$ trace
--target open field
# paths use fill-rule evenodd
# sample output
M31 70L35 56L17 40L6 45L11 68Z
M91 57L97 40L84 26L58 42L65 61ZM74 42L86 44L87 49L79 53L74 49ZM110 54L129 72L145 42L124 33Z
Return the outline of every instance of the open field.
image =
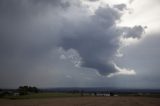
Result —
M71 97L57 98L39 99L19 99L15 100L5 99L0 99L0 106L160 106L160 98L144 97L132 97L128 96L130 97Z
M22 95L20 96L8 95L1 98L5 99L36 99L51 98L57 98L72 97L80 97L80 94L78 93L32 93L28 95Z

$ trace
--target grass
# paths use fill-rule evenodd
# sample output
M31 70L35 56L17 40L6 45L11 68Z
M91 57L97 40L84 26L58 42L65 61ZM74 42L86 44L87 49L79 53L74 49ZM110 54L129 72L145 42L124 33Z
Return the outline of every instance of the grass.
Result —
M0 98L7 99L40 99L43 98L41 99L45 98L47 99L48 98L57 98L72 97L81 97L81 94L79 93L31 93L27 95L16 96L12 95L8 95ZM148 94L144 95L139 95L129 94L131 95L127 94L119 94L119 96L125 97L123 96L128 96L139 97L137 96L144 97L155 97L153 98L157 97L155 98L160 98L160 94L152 94L146 95ZM86 94L83 95L86 97L90 96L92 95Z
M43 98L51 98L64 97L80 97L80 94L76 93L72 94L74 93L33 93L28 95L14 96L5 96L2 98L9 99L35 99L38 98L36 99Z

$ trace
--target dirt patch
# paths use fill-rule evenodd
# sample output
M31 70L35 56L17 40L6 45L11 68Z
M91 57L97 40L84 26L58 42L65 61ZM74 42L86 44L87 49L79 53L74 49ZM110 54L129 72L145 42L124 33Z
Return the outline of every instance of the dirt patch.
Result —
M69 98L60 98L42 99L38 99L20 100L12 100L0 99L0 106L160 106L160 98L141 97L71 97Z

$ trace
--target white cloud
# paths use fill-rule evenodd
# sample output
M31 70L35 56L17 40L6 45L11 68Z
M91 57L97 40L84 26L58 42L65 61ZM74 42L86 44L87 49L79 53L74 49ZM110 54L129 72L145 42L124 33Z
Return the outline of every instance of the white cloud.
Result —
M148 33L156 32L159 31L160 23L160 10L159 12L160 8L160 3L158 1L160 0L134 0L134 2L133 3L129 5L130 10L132 10L132 13L130 14L126 14L122 17L121 22L122 23L118 23L122 26L133 26L139 24L143 26L147 26L149 28L145 31Z
M115 67L118 71L114 73L109 73L111 74L107 75L108 78L119 75L136 75L136 74L135 70L131 69L122 68L118 67L115 63L114 65Z
M68 51L63 50L63 48L59 48L59 51L61 55L60 54L60 59L64 60L68 59L71 63L74 63L72 64L76 67L80 67L81 63L81 59L79 55L76 50L72 49L66 50Z

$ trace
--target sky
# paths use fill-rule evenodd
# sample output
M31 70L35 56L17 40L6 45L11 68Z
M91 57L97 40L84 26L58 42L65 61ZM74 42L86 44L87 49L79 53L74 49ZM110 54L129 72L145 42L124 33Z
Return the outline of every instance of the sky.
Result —
M159 49L160 42L160 1L158 0L81 0L0 0L0 88L18 88L19 86L26 85L35 86L41 88L66 87L104 87L121 88L144 89L160 89L159 80L160 82L160 47Z

